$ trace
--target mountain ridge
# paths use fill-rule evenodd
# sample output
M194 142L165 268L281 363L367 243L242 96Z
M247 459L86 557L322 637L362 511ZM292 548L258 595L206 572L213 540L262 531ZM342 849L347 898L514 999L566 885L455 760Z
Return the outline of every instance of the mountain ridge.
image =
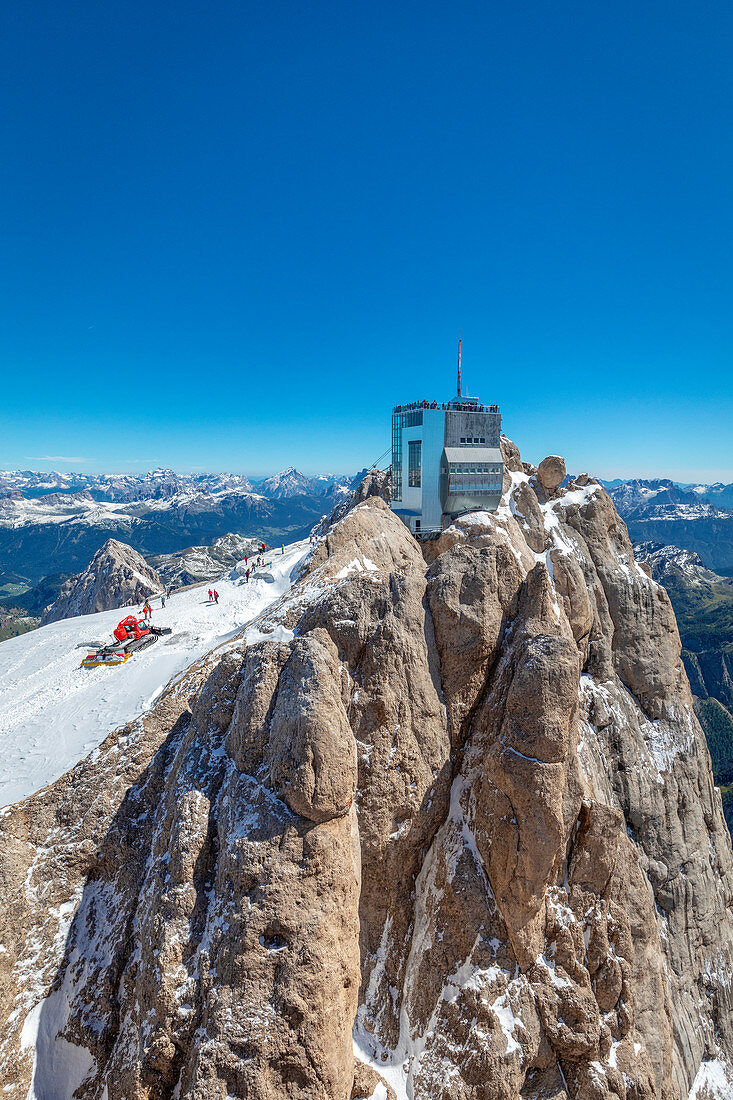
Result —
M231 639L170 685L141 719L113 735L74 771L0 818L0 871L14 884L3 926L0 991L7 1025L0 1046L11 1098L44 1083L58 1053L75 1054L65 1088L91 1097L186 1096L348 1100L365 1064L383 1097L390 1087L401 1100L547 1100L699 1100L729 1095L733 1046L731 999L733 854L680 656L680 643L669 598L636 562L623 524L601 485L586 476L549 491L505 440L505 486L499 511L462 517L424 552L378 494L358 501L317 536L289 590L242 637ZM78 814L94 789L93 813Z

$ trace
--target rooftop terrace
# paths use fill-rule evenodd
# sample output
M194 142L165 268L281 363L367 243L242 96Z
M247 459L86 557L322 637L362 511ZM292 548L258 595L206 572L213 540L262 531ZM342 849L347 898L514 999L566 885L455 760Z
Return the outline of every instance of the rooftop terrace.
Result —
M459 411L493 413L499 413L499 406L495 404L487 406L478 402L477 398L463 398L441 403L434 401L430 402L426 400L397 405L393 409L393 413L424 409L438 409L446 411Z

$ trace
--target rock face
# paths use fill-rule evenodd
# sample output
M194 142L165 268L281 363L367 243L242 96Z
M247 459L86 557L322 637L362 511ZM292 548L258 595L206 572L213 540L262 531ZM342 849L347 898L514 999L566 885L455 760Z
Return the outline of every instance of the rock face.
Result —
M692 691L696 713L705 733L711 755L714 779L722 790L724 810L729 829L733 829L733 679L733 578L721 576L705 568L698 554L675 546L647 542L635 546L635 557L666 590L675 612L682 643L682 656Z
M192 546L180 551L150 557L149 564L155 571L163 584L172 587L178 587L216 579L243 559L244 555L253 556L260 544L257 540L231 533L214 540L211 546Z
M229 641L168 688L148 715L115 735L77 769L0 818L0 863L5 905L0 921L0 1084L10 1098L40 1097L348 1100L351 1095L440 1100L700 1100L733 1095L733 855L680 656L679 638L667 595L635 562L623 523L601 486L584 476L559 491L525 470L515 446L504 440L505 493L498 513L466 516L423 551L379 495L368 495L320 534L293 589L258 622L257 644Z
M313 529L313 535L322 535L329 531L335 524L346 516L355 506L371 497L378 496L388 503L391 499L391 474L390 470L370 469L365 471L353 488L344 498L336 504L329 514L323 516L320 522Z
M109 610L143 602L148 597L161 591L163 587L157 574L133 548L114 539L109 539L96 554L85 571L64 582L57 600L43 611L41 625L76 616Z
M547 490L551 490L557 488L565 478L566 474L566 466L563 458L559 456L551 455L542 460L539 465L537 472L537 476L542 486Z

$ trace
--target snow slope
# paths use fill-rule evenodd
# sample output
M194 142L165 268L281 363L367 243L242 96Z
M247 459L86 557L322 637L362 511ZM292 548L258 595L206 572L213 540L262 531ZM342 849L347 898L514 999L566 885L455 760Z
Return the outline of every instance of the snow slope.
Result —
M93 640L111 640L114 627L131 609L121 609L63 620L0 643L0 807L21 799L56 779L90 752L115 728L125 724L149 708L170 679L214 647L234 635L288 589L297 566L308 551L308 541L288 545L285 554L268 552L274 581L256 580L247 583L233 571L215 583L221 599L218 605L208 603L208 584L172 595L162 611L156 599L153 624L171 627L174 631L120 666L87 670L78 667L87 650L75 647Z

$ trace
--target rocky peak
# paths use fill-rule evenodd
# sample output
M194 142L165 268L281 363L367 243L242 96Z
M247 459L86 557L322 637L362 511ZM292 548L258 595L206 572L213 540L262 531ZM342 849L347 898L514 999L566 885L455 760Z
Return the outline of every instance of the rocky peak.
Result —
M325 534L339 521L345 517L354 507L371 497L379 497L388 503L391 499L391 471L375 468L364 471L348 493L334 507L329 514L325 515L314 528L312 533L316 536Z
M437 1100L720 1100L732 1094L733 854L683 667L676 625L666 593L636 564L625 527L601 485L586 476L549 488L505 439L506 485L498 512L465 515L432 543L418 544L379 494L367 495L318 534L293 589L255 623L257 641L231 640L173 683L144 718L116 734L69 776L6 813L0 822L0 873L6 886L0 975L3 1015L0 1080L10 1097L43 1092L109 1098L233 1097L332 1100L371 1096Z
M42 625L70 617L104 611L140 603L150 596L161 591L163 586L155 570L150 567L142 556L130 546L114 539L109 539L96 554L85 571L70 578L64 582L57 600L43 611Z
M193 546L171 553L151 556L148 561L164 585L174 587L185 586L203 581L215 580L238 563L245 556L254 554L260 544L258 540L233 533L229 533L214 540L211 546Z
M292 466L262 481L257 487L258 491L269 498L279 499L300 493L307 492L310 483L310 479Z
M683 580L690 584L700 584L711 581L725 583L724 579L706 568L699 554L694 551L673 545L666 545L652 540L634 544L634 552L637 561L648 566L652 577L659 583L666 585L673 580Z

